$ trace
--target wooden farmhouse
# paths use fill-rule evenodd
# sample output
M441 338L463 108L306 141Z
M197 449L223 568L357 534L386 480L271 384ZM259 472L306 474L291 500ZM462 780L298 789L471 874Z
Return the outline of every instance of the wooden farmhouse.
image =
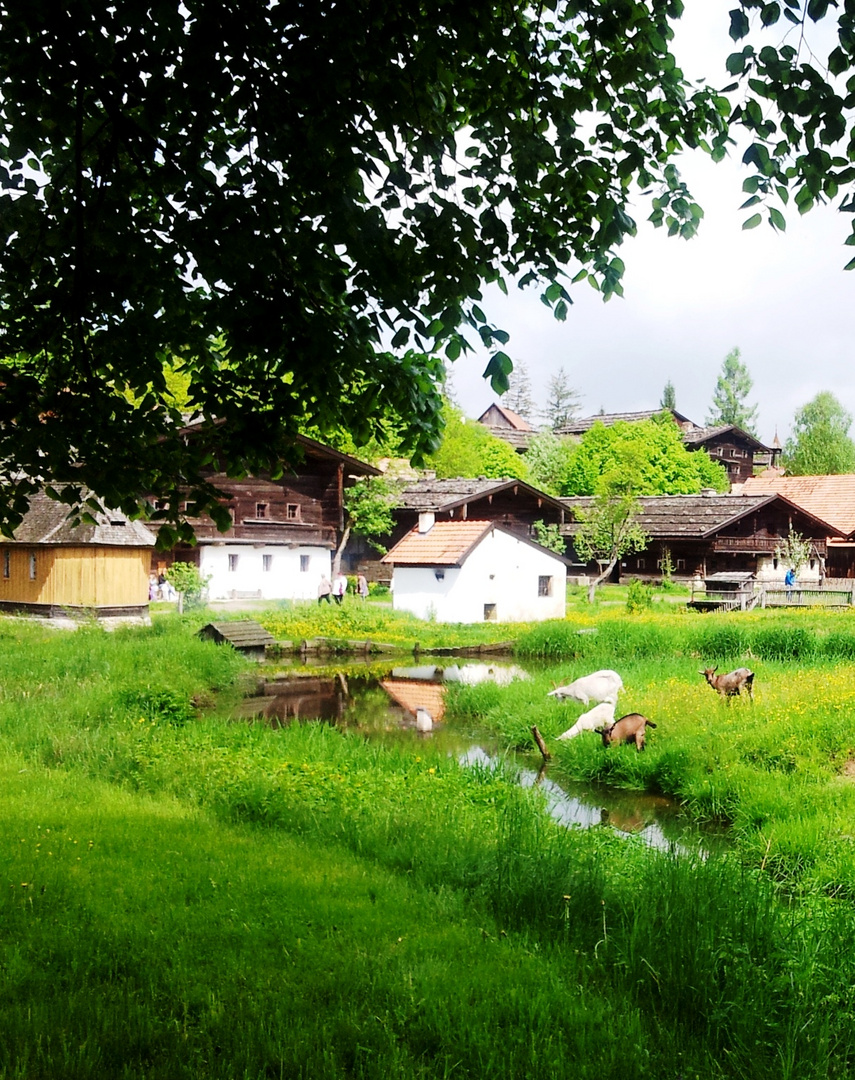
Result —
M295 454L278 480L264 474L237 480L212 471L207 479L226 494L222 501L229 510L233 524L222 534L209 516L186 518L195 527L196 545L180 545L156 556L156 569L159 573L176 560L197 565L203 577L208 578L208 598L215 600L244 599L315 599L322 575L330 576L333 552L344 523L344 490L359 477L379 474L376 468L300 434L294 438Z
M69 507L40 492L31 497L29 510L11 540L3 538L0 548L0 611L25 614L67 622L92 615L106 622L121 621L147 622L149 617L149 575L154 537L145 526L116 511L93 513L95 524L82 522L75 526L69 518Z
M828 536L826 573L829 578L855 578L855 474L800 476L778 476L771 470L747 481L742 489L744 494L756 495L777 493L785 497L805 511L829 523L836 531Z
M811 558L800 574L800 580L819 582L824 571L829 536L842 536L840 531L781 495L713 494L640 496L638 523L651 540L645 549L625 557L615 569L614 580L633 578L651 581L661 581L665 561L670 558L675 579L705 579L716 573L751 572L759 582L782 582L787 569L776 557L776 548L793 530L812 541ZM587 509L593 501L589 496L562 500L570 511L579 508ZM575 564L581 574L596 572L595 564L585 567L576 557ZM564 528L571 540L578 527L575 521Z
M409 484L401 491L399 506L393 511L396 523L390 542L395 543L418 525L419 515L426 512L432 513L436 521L465 521L471 519L494 522L510 532L535 540L534 523L540 520L546 524L562 525L567 515L563 501L517 479L482 479L457 478L439 480L428 477Z
M666 411L671 413L676 424L684 431L691 429L696 426L691 420L675 410L654 409L628 412L601 413L575 419L557 429L555 433L560 436L567 435L581 436L593 427L596 423L600 423L607 427L619 422L639 422L652 419Z
M392 588L394 609L413 613L422 619L433 618L441 622L526 621L565 617L566 559L545 548L489 520L436 521L433 514L426 512L421 515L420 524L396 544L382 560L393 568Z
M492 404L476 421L485 426L495 436L503 440L513 447L516 452L524 454L535 431L531 424L518 414L498 404Z
M705 449L713 460L722 464L726 468L732 489L744 483L753 476L755 464L775 462L780 452L773 447L766 446L750 434L733 425L723 425L716 427L694 427L684 432L684 443L688 449Z

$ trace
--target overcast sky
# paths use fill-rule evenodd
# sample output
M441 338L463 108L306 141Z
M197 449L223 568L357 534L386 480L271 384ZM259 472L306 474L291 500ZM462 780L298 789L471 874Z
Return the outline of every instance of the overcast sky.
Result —
M786 234L775 233L767 223L744 233L741 224L753 211L738 210L745 198L740 186L748 171L741 163L741 149L717 166L700 153L682 157L678 167L706 214L698 236L688 242L652 228L644 221L650 209L638 208L639 234L619 249L626 266L623 297L606 302L585 283L572 287L573 303L565 323L558 323L539 299L538 290L511 290L507 298L497 291L485 295L487 318L510 333L509 356L526 361L536 403L545 404L547 379L562 365L581 398L581 414L657 408L667 380L675 385L677 410L702 424L710 408L715 383L726 354L737 346L755 384L749 402L758 405L757 434L769 443L777 431L783 443L796 410L822 390L830 390L855 415L855 321L853 317L854 271L842 271L854 251L843 245L852 217L831 207L818 207L801 219L793 207L789 209ZM688 78L705 76L715 85L726 86L725 58L735 48L728 36L730 0L688 0L674 49L678 60ZM476 358L461 358L452 368L453 391L465 413L476 418L497 397L481 376L489 356L480 352ZM786 31L781 26L772 37L777 45ZM823 42L813 28L817 52Z

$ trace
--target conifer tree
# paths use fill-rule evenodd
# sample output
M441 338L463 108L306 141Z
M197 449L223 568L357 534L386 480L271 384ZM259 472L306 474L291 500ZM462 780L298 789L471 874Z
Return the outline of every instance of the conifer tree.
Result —
M746 365L742 362L739 349L735 348L725 357L713 396L713 407L708 415L706 423L710 426L732 425L756 436L757 405L748 405L747 399L754 384Z

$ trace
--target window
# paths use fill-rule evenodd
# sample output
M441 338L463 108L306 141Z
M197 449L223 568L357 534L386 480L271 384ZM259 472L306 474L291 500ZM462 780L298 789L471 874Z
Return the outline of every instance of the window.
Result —
M310 557L309 555L300 555L300 571L305 573L309 571Z
M238 566L238 562L239 556L236 554L228 554L228 568L231 573L237 571Z
M266 519L268 516L268 511L269 503L256 503L256 519Z
M496 604L494 603L486 603L484 606L484 621L497 621Z
M10 576L10 552L8 548L5 548L3 554L3 577L8 579Z
M300 504L289 504L286 505L286 516L287 520L300 520Z
M264 572L270 572L272 569L272 554L263 554L262 559Z
M542 575L538 577L538 597L548 597L552 595L552 576L544 576Z
M686 566L686 560L679 558L676 561L676 570L685 570Z
M29 557L29 574L30 580L36 580L37 572L36 556L35 553L31 553Z
M646 561L643 557L636 560L636 567L638 570L642 570L646 569Z

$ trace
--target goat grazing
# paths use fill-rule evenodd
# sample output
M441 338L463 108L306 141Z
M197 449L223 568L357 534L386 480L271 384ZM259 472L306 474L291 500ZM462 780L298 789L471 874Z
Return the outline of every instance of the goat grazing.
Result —
M717 666L699 671L705 678L708 684L723 697L741 696L741 692L744 687L749 697L753 702L753 688L754 672L746 668L740 668L726 674L716 675Z
M614 723L615 704L611 702L602 702L587 712L580 715L572 727L556 738L560 740L568 740L587 730L594 731L607 727Z
M602 731L602 738L604 747L617 743L635 743L637 751L643 751L645 747L645 731L646 727L656 728L657 725L639 713L629 713Z
M548 696L554 696L561 700L568 698L576 700L586 705L592 702L597 703L609 702L616 704L619 691L623 688L622 680L618 673L612 670L604 669L580 678L565 686L559 687L549 692Z

